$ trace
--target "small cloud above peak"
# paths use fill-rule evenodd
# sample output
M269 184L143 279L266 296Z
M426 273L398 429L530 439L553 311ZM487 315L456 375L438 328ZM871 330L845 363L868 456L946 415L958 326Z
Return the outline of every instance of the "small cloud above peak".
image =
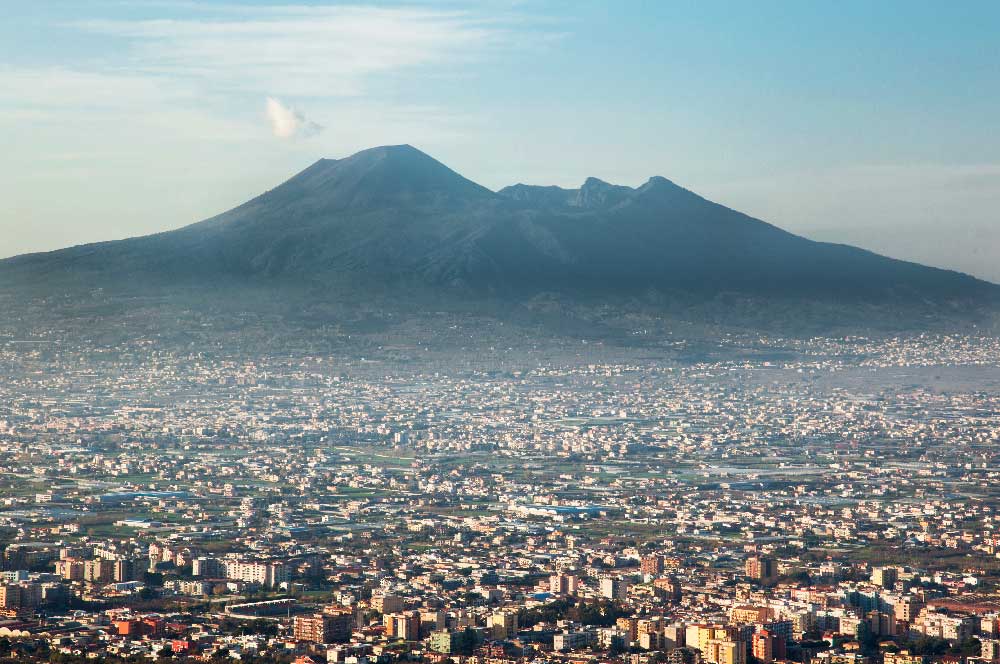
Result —
M266 101L266 113L274 136L284 139L313 136L323 131L324 127L306 118L302 112L284 104L276 98L268 97Z

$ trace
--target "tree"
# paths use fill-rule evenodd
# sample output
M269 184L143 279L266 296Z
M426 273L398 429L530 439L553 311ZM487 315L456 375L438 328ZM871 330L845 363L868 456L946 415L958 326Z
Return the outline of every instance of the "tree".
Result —
M455 654L467 656L472 655L479 643L478 635L471 627L467 627L456 637L454 646Z
M970 637L955 644L950 650L950 654L959 655L964 657L975 656L980 656L981 652L981 643L977 638Z
M877 651L878 635L874 634L867 622L862 621L858 626L857 631L857 638L862 654L870 656Z

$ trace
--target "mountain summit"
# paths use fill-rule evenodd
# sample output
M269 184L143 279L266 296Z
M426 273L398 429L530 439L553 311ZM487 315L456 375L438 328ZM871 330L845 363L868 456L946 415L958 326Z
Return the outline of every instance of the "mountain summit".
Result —
M299 284L361 292L371 287L383 293L415 285L437 294L523 298L548 292L592 302L634 297L683 297L689 301L729 294L751 298L878 304L918 303L932 307L996 303L1000 288L965 275L887 258L857 248L811 241L710 201L660 176L634 189L588 178L578 190L517 184L495 192L470 181L414 147L403 145L372 148L343 159L322 159L275 188L223 214L177 230L139 238L83 246L0 261L0 287L68 288L72 285L107 288L184 285L208 289L216 283L244 283L284 288Z
M398 145L368 149L344 159L322 159L277 188L254 200L278 206L289 204L315 205L317 209L361 209L394 205L419 205L432 204L445 205L466 199L481 200L494 196L492 192L461 176L424 153L409 145Z

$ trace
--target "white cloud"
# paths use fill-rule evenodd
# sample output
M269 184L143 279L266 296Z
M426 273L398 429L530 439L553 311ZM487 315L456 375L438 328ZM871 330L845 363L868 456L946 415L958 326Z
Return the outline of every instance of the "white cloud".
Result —
M269 96L266 101L266 114L271 126L273 134L278 138L307 137L320 133L324 127L308 119L300 112L283 104L278 100Z

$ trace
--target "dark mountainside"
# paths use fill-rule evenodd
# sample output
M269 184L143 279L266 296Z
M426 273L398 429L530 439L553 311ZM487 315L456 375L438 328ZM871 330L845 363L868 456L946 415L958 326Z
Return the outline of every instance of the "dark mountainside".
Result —
M1000 298L1000 287L961 274L891 259L852 247L811 241L705 199L659 176L634 189L590 178L577 190L517 184L495 193L472 182L411 146L371 148L341 160L322 159L281 185L228 212L175 231L120 241L92 244L0 261L0 289L11 299L93 291L134 295L196 289L202 300L216 290L231 299L233 288L252 288L265 299L294 292L299 299L413 301L413 295L475 308L477 301L510 310L541 299L569 306L600 306L678 312L691 318L730 318L730 324L761 310L780 310L782 320L823 317L830 323L882 316L903 326L940 316L987 320Z

